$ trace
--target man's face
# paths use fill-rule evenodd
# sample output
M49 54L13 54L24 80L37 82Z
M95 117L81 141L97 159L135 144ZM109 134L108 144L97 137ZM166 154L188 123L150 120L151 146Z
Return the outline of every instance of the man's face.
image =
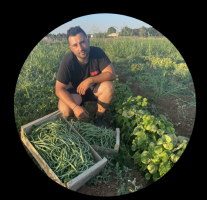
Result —
M69 46L72 51L76 56L78 58L83 59L87 58L88 54L89 56L90 47L89 43L87 39L84 35L83 33L79 33L75 36L70 36L68 40L69 40L69 42L70 46Z

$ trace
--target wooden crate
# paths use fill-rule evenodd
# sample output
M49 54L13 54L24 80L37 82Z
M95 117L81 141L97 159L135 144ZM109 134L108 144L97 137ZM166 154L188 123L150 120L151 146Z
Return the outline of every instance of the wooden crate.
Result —
M107 162L107 160L104 156L103 160L93 148L94 147L90 146L86 140L72 128L71 130L78 135L81 139L83 141L88 145L93 156L94 160L97 163L67 183L66 184L61 181L56 175L37 151L34 147L25 136L24 134L30 134L31 132L32 125L34 125L38 126L45 122L50 121L61 119L62 120L70 126L69 122L63 117L61 111L60 112L59 110L52 113L34 121L27 124L23 126L21 126L21 139L24 144L31 153L36 160L47 175L49 177L56 182L64 187L74 191L78 190L80 187L84 185L87 181L98 173L103 169Z
M114 149L102 147L93 145L90 145L97 151L104 151L108 154L113 153L118 153L120 144L120 129L118 128L117 127L115 131L116 137L116 143L114 147Z
M108 154L113 153L118 153L120 144L120 129L118 128L117 127L115 131L114 131L116 135L116 143L114 147L114 149L102 147L93 145L90 146L94 147L92 148L99 152L100 151L104 151ZM78 131L73 127L72 126L72 130L81 137L82 137L80 133L78 133ZM67 121L70 127L71 127L71 123Z

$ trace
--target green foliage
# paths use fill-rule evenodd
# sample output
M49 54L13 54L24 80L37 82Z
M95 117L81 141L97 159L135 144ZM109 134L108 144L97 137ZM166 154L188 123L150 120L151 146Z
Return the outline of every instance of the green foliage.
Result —
M147 27L146 29L143 25L139 32L139 36L142 37L147 37L148 35Z
M177 81L181 81L185 78L186 82L192 81L192 78L186 63L180 63L180 59L173 59L178 56L176 55L175 54L175 47L173 46L169 46L165 49L169 51L169 53L172 53L172 56L166 58L154 56L147 56L144 58L148 65L149 65L150 69L158 70L160 69L165 70L165 75L168 76L173 75L174 79ZM161 73L163 73L162 70ZM178 87L177 89L179 89Z
M137 65L138 64L137 68L144 69L140 64L141 63L151 63L150 58L152 57L161 59L170 58L172 62L176 62L176 63L180 62L185 63L184 59L183 58L179 52L175 47L168 39L164 38L158 39L160 40L153 38L148 38L144 40L138 39L137 40L135 35L130 37L127 36L123 38L119 36L116 38L111 39L107 40L104 40L101 38L94 39L90 41L90 45L92 46L96 46L102 48L106 54L111 60L112 62L115 61L119 64L118 67L121 63L123 66L122 58L128 59L127 60L124 64L124 66L129 67L133 64L133 63ZM157 68L159 68L158 65Z
M135 35L141 37L163 37L163 35L158 31L152 27L148 28L147 28L143 26L140 28L136 29L132 29L126 26L124 26L121 30L120 34L118 35L121 36L131 36Z
M130 192L134 192L138 190L140 187L141 186L136 186L136 179L135 177L133 181L129 180L127 181L133 184L134 188L134 190L130 189L129 190Z
M134 31L126 26L124 27L123 27L119 35L120 36L133 36L134 35Z
M57 110L57 105L58 99L55 93L55 89L56 75L61 61L65 55L68 51L68 44L56 43L50 43L44 44L40 42L32 51L27 58L20 72L16 85L14 97L14 112L16 125L18 129L23 125L35 120L48 114L56 110Z
M107 31L107 34L116 33L116 29L113 27L109 27Z
M114 109L115 114L114 115L116 123L117 121L116 127L121 127L121 133L124 140L128 145L131 145L131 150L129 151L132 156L130 157L134 159L134 163L139 165L139 170L145 172L145 176L146 180L153 179L153 181L156 181L169 171L172 167L179 159L186 147L189 139L185 137L175 135L175 130L172 123L167 121L166 116L162 115L158 117L153 116L147 109L147 99L140 96L133 97L130 93L130 88L127 94L130 94L128 98L124 98L121 92L118 91L126 92L127 86L118 83L118 77L115 83L117 89L118 87L117 96L117 101L114 101L112 105Z
M145 141L142 143L139 141L144 139L136 137L133 142L139 146L135 149L132 150L136 151L132 157L133 159L134 157L134 163L136 163L140 166L140 170L144 172L146 172L146 176L145 176L148 181L149 177L149 173L150 174L154 175L152 177L155 182L157 180L169 171L173 165L175 163L178 161L183 152L186 147L188 139L184 139L180 136L176 137L177 136L173 133L169 134L166 134L159 138L158 138L156 142L154 144L153 142L149 143L151 141L149 137L145 137ZM138 140L138 144L136 143ZM147 144L148 142L148 145L144 145Z
M94 33L94 37L97 38L107 38L108 37L107 33Z
M127 145L126 145L123 143L122 142L119 149L119 153L117 154L115 154L111 157L113 158L112 162L115 166L118 162L120 168L123 169L124 166L131 168L132 168L131 156L128 150L131 147Z

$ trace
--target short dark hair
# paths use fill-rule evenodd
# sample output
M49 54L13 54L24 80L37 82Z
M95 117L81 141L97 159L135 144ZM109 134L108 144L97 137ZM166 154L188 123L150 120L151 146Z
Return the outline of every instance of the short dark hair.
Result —
M72 27L68 30L67 31L67 40L69 44L68 38L70 37L68 36L75 36L79 33L83 33L86 37L87 39L87 36L85 32L82 28L79 27L81 26L74 26L76 27Z

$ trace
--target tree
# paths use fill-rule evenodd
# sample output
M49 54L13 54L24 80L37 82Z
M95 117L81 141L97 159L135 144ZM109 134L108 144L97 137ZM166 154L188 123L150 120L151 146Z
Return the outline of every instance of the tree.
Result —
M94 36L96 38L107 38L107 36L108 38L107 33L95 33Z
M134 35L134 34L133 30L129 28L126 26L122 28L120 33L119 36L130 36Z
M116 33L116 29L114 27L110 27L109 29L108 27L107 34Z
M140 28L136 29L133 29L134 35L139 36Z
M148 28L147 30L150 36L152 36L156 37L157 34L155 29L152 27Z
M140 30L139 35L142 37L147 37L148 36L146 27L142 26Z
M164 35L160 33L160 32L156 30L157 36L158 37L164 37Z

